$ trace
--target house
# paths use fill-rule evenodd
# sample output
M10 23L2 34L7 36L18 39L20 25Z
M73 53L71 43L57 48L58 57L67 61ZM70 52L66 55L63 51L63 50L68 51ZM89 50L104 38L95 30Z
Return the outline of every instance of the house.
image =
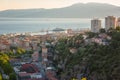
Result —
M42 53L47 53L48 51L48 49L46 47L42 47Z
M71 48L69 49L72 54L76 53L77 51L77 49L75 48Z
M28 64L23 64L20 69L20 71L30 73L36 73L40 72L36 65L27 63Z
M38 61L39 57L39 53L37 51L33 53L32 56L33 61Z

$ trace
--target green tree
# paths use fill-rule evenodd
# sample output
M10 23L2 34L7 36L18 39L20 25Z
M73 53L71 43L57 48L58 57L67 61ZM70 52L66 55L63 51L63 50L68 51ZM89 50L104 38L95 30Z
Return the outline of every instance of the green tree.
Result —
M2 76L0 72L0 80L2 80Z
M97 80L106 80L110 78L111 79L115 79L120 80L120 63L119 65L120 59L120 32L114 29L112 29L108 32L108 34L109 32L112 39L108 42L110 42L109 45L100 45L96 43L88 44L83 43L79 43L80 47L79 45L78 48L75 48L78 50L76 54L70 54L69 50L69 46L75 47L77 45L73 45L71 44L76 42L76 40L82 40L77 36L79 35L76 35L71 38L70 37L68 41L67 39L67 45L66 43L66 39L59 40L57 45L55 47L55 51L56 49L59 55L56 59L57 61L56 65L61 64L62 62L62 64L66 63L64 70L63 68L59 69L59 70L61 74L58 75L60 75L64 74L64 76L67 76L67 73L72 76L76 74L83 73L83 74L87 74L90 79L91 80L92 80L91 77L92 77ZM90 33L88 38L91 38L96 36L98 34ZM76 65L78 66L76 69ZM69 80L71 79L66 79Z
M9 80L17 80L16 75L15 73L10 73L9 78Z
M114 48L118 48L120 45L120 32L114 32L116 33L112 34L111 46Z
M120 26L117 26L116 29L119 33L120 31Z
M85 33L88 35L88 38L92 38L96 36L97 34L98 33L89 32Z
M104 28L102 28L98 31L101 33L105 33L106 32Z
M5 63L3 67L3 69L5 73L5 74L9 74L13 72L13 69L11 65L9 64L11 63Z

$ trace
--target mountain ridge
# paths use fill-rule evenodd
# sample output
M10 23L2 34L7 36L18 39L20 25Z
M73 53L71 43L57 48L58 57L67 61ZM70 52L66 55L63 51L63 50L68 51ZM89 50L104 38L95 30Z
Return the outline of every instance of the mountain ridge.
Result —
M21 17L26 18L84 18L99 17L104 17L109 15L120 16L120 7L118 6L113 5L104 3L84 3L86 4L82 3L76 3L78 4L74 4L70 6L61 8L46 9L42 8L30 9L12 9L1 11L0 12L0 17L8 17L23 18Z

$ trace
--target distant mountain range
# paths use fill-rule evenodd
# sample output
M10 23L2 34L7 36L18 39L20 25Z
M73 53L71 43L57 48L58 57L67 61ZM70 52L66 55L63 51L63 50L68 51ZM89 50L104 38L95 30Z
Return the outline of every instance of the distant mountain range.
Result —
M10 10L0 11L0 17L5 17L20 18L90 18L99 17L101 18L109 15L120 16L120 7L108 4L98 3L88 3L86 4L80 3L76 4L74 4L74 5L62 8L46 9L41 8L39 9L26 9Z

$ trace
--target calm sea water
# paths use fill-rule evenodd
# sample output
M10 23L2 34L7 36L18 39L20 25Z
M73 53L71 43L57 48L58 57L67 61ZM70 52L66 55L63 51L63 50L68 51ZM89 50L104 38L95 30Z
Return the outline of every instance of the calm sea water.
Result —
M72 18L0 18L0 34L12 33L16 33L29 32L34 32L46 30L51 30L55 28L59 28L68 29L68 28L75 29L80 29L89 28L90 30L90 19L86 19Z

